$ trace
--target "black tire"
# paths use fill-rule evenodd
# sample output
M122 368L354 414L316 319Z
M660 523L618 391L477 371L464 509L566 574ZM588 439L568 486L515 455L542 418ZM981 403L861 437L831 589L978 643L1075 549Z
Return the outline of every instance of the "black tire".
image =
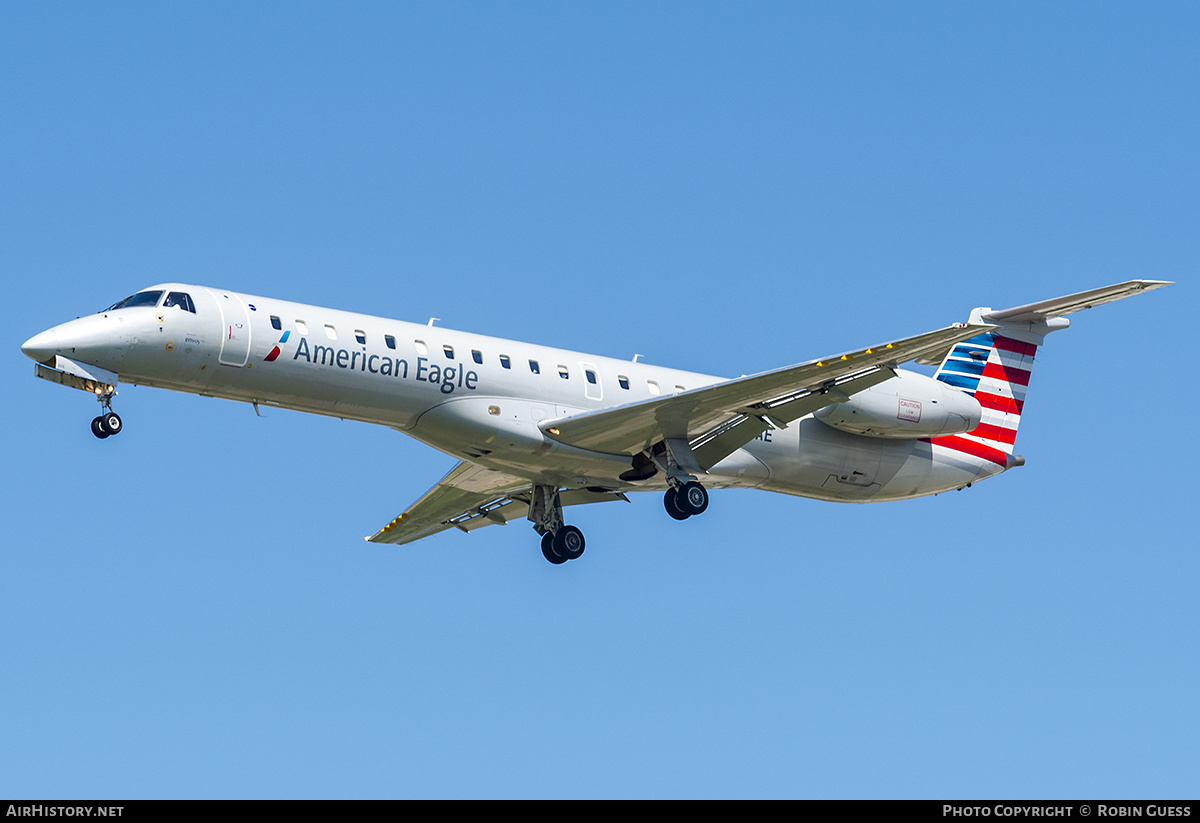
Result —
M109 435L115 435L120 433L122 429L122 422L120 416L113 412L109 412L101 415L102 424Z
M103 417L95 417L91 423L91 429L93 434L99 439L104 439L108 437L109 433L104 425Z
M542 537L541 542L542 553L549 562L556 565L561 564L566 562L567 558L558 554L553 547L554 535L547 531Z
M685 520L690 516L690 512L685 511L680 505L678 498L674 489L668 489L664 497L664 507L669 515L674 519L680 521Z
M573 526L562 526L554 537L553 548L557 554L569 560L575 560L583 554L585 547L585 540L581 530Z
M684 485L677 496L677 504L681 510L686 511L690 515L700 515L709 507L709 495L707 491L700 483L692 481Z

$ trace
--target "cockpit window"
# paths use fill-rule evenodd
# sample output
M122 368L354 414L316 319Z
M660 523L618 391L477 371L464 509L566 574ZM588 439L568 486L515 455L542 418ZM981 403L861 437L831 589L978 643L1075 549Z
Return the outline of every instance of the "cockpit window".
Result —
M124 299L104 310L105 311L113 311L119 309L123 309L141 307L152 307L157 305L163 293L160 289L156 291L150 291L140 292Z
M164 308L178 308L195 314L196 312L192 299L187 293L177 292L170 292L164 303Z

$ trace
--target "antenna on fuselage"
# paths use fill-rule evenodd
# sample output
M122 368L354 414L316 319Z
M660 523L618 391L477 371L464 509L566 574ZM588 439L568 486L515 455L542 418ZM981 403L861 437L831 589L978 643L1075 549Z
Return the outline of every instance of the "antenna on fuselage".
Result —
M434 324L434 322L439 320L442 318L432 317L428 320L427 326L432 327Z
M637 359L643 355L640 354L635 354L632 359L632 362L636 363L639 360Z

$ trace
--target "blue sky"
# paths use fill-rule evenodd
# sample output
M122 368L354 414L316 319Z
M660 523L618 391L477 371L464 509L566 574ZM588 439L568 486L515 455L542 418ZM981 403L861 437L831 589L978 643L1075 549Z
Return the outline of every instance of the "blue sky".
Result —
M6 4L0 19L0 258L7 320L0 374L15 393L6 410L0 620L0 795L38 797L1195 797L1200 766L1200 615L1194 511L1196 372L1190 357L1197 258L1200 10L1193 4L209 3ZM893 505L846 506L753 492L717 492L705 516L677 524L653 494L572 514L589 539L585 558L558 568L543 561L532 529L516 524L394 548L362 542L438 479L454 461L390 430L142 388L125 388L116 402L126 431L104 442L89 434L94 400L35 378L18 345L34 333L170 279L446 326L723 375L750 373L963 321L973 306L1005 307L1138 277L1179 281L1168 289L1083 313L1040 351L1016 448L1029 464L964 492Z

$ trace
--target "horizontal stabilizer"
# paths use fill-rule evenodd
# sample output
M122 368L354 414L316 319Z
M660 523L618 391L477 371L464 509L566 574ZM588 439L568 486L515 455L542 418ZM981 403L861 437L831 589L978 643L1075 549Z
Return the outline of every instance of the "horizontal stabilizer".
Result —
M1132 280L1121 283L1007 309L995 310L989 308L977 309L971 314L971 321L991 324L1008 328L1008 333L1020 336L1025 341L1039 345L1046 333L1068 327L1070 321L1051 322L1056 318L1172 284L1170 281ZM915 360L922 365L938 365L944 361L953 347L948 347Z
M1168 285L1170 281L1132 280L1122 283L1016 307L997 311L988 311L982 314L982 318L987 322L999 325L1015 323L1029 323L1070 314Z

